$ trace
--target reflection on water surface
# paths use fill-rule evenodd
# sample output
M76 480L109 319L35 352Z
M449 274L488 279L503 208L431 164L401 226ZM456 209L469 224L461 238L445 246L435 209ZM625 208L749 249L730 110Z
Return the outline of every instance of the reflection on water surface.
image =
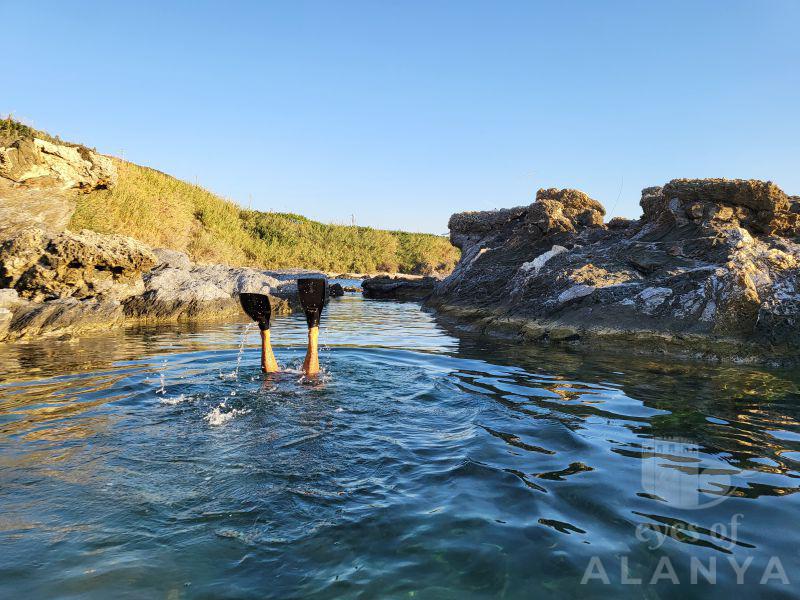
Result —
M69 341L46 341L0 347L0 594L4 597L405 597L724 597L740 591L765 597L795 597L800 569L797 532L800 447L798 373L586 354L487 340L440 325L413 303L370 302L350 296L332 301L322 330L324 378L305 382L297 370L304 354L305 322L300 316L275 318L272 335L278 359L289 371L266 379L259 371L255 330L239 356L244 323L125 329ZM691 585L692 561L716 562L717 583ZM783 585L778 575L758 584L775 556L792 584ZM648 586L665 557L682 585L673 585L670 573ZM752 560L739 587L729 560L743 562ZM622 585L622 564L643 585ZM599 563L610 581L606 586L596 568ZM593 578L581 586L591 564Z

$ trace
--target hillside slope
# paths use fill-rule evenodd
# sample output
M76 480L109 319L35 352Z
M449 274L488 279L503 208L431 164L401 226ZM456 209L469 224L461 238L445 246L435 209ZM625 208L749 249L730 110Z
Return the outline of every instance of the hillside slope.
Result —
M71 230L89 229L102 233L118 233L131 236L155 247L165 247L186 252L196 261L275 268L299 267L329 271L350 271L359 272L392 271L415 273L450 272L458 260L459 252L442 236L380 230L364 227L322 224L294 214L262 212L244 209L203 189L160 172L114 158L118 173L117 185L110 189L94 191L78 197L76 210L69 225Z
M329 271L431 273L452 271L461 253L443 236L380 230L364 227L322 224L294 214L268 213L242 209L239 205L221 198L200 187L177 179L154 169L141 166L113 157L103 157L78 144L69 143L9 118L0 118L0 146L7 148L6 166L16 164L29 178L38 174L30 166L45 156L35 147L34 138L104 161L103 167L113 175L113 181L99 181L91 187L69 192L46 190L52 199L64 201L75 209L67 226L73 231L87 229L102 233L116 233L133 237L149 245L187 252L194 261L273 269L296 267ZM0 194L0 199L36 190L13 174L8 174L16 183Z

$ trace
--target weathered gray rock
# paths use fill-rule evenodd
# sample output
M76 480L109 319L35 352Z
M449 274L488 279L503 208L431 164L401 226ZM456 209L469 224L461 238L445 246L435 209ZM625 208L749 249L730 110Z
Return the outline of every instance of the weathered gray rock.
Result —
M124 310L127 317L147 321L200 320L216 319L239 314L238 294L244 292L264 293L272 297L273 309L276 314L289 313L296 302L297 294L296 279L284 273L267 272L249 268L235 268L222 265L193 265L188 268L173 267L163 263L145 276L145 288L142 294L127 299L124 303Z
M405 301L421 300L429 295L440 280L434 277L393 276L381 276L365 279L362 283L362 293L365 298L376 299L389 299Z
M271 297L274 314L287 314L299 308L296 279L300 275L311 274L304 272L269 272L246 268L234 268L221 265L194 265L187 270L163 265L144 274L143 292L121 299L104 294L89 298L60 298L44 301L33 301L21 298L14 289L0 289L0 341L11 341L22 338L71 335L102 328L139 323L163 323L167 322L224 320L243 316L238 300L238 294L242 292L264 293Z
M169 267L181 269L191 269L193 265L192 261L186 253L165 248L154 248L152 251L157 260L155 268L164 267Z
M122 236L98 234L90 231L75 233L69 231L53 234L35 226L22 229L0 245L0 286L0 304L4 312L0 317L0 341L48 335L67 335L120 324L125 317L120 300L144 292L143 274L155 264L156 258L148 248L136 240Z
M156 263L156 258L147 246L129 237L114 235L105 235L86 230L76 233L67 231L52 235L37 227L29 227L19 232L13 237L0 245L0 286L15 289L24 298L35 301L40 301L71 297L81 299L103 296L107 298L122 299L145 291L141 273L148 271Z
M0 300L0 341L48 335L67 335L123 323L142 322L161 322L234 318L241 314L237 295L245 291L271 295L275 314L287 313L298 306L296 278L308 272L269 272L246 268L234 268L222 265L195 265L182 253L161 249L154 252L140 242L123 236L98 234L90 231L50 233L38 227L26 227L0 245Z
M638 221L616 221L605 228L599 218L605 213L596 202L573 190L544 190L537 193L537 202L526 209L487 213L483 228L478 213L451 217L451 240L462 248L462 259L452 274L437 286L428 303L444 312L465 316L484 329L513 329L529 340L581 342L629 351L653 351L756 362L783 362L796 360L800 350L799 223L796 201L770 182L713 179L709 180L675 180L662 187L643 189L641 204L645 215Z
M0 336L0 341L12 341L17 339L47 336L73 335L78 333L121 325L125 318L119 301L110 299L96 299L80 300L73 298L61 298L45 302L24 302L16 308L4 334Z

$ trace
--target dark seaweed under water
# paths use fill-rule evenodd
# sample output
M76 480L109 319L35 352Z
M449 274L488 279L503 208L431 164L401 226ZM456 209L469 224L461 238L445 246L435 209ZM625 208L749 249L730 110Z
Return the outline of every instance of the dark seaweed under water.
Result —
M305 382L296 369L302 363L305 323L299 315L277 318L272 326L277 358L290 371L268 379L259 372L255 329L239 354L245 323L122 330L68 341L8 345L0 349L0 592L2 598L192 598L301 597L480 598L601 597L662 598L799 597L800 375L796 372L679 363L562 351L487 339L443 327L415 304L368 301L351 296L331 301L322 328L324 378Z

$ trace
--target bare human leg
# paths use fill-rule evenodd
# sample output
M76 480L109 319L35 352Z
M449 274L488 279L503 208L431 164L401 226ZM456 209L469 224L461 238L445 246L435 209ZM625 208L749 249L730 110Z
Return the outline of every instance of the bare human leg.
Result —
M261 368L264 373L271 373L278 372L279 368L272 349L270 339L270 328L260 329L262 345L261 358Z
M319 328L316 326L308 328L308 344L307 351L303 366L304 372L308 375L315 375L319 373L320 369L318 355L318 342Z

